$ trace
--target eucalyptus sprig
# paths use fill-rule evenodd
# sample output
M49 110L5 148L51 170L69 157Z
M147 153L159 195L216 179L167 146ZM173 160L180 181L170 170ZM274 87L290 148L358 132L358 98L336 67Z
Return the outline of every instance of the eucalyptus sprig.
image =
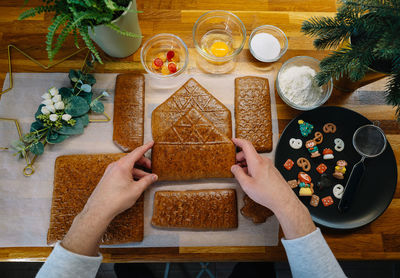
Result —
M29 133L24 134L20 140L13 141L11 144L12 147L20 157L26 157L30 152L35 155L43 155L45 143L54 144L60 143L72 135L82 134L85 128L89 123L88 112L100 113L104 113L104 106L100 99L109 96L108 92L103 92L93 100L93 95L92 86L97 82L92 74L86 73L79 70L70 70L68 75L71 83L71 88L63 87L59 89L53 87L41 96L43 100L39 106L35 116L35 120L31 125Z

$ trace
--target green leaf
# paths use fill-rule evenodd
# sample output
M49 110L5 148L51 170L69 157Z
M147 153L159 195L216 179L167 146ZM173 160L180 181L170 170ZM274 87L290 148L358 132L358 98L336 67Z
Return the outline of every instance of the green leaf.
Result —
M69 77L72 82L77 82L79 79L78 73L74 70L72 68L69 72Z
M30 132L32 132L40 130L44 128L43 124L39 121L36 121L32 123L30 128Z
M78 123L79 120L82 124L84 128L85 127L89 124L89 116L90 115L86 114L80 117L74 118Z
M69 114L73 117L78 117L85 114L89 111L90 108L88 104L84 98L77 96L72 96L66 100L65 111L65 113Z
M69 137L68 135L60 134L56 132L49 132L46 138L46 141L51 144L55 144L63 142L63 141Z
M36 138L36 135L33 133L32 132L25 134L22 138L23 142L28 143L28 144L33 142Z
M52 47L54 38L54 36L56 32L62 24L64 24L68 19L68 15L64 15L58 15L54 17L52 24L48 27L48 31L49 31L46 37L46 49L49 53L52 51Z
M35 119L37 119L37 115L38 116L42 114L41 109L41 108L45 106L44 104L40 104L36 113L35 114Z
M82 90L87 93L91 92L92 87L88 84L84 84L81 86L81 90Z
M110 22L111 23L105 24L113 30L120 34L124 36L126 36L134 38L141 38L144 36L136 34L128 31L122 30L121 30L119 26Z
M99 62L101 64L103 64L102 60L99 53L95 47L92 40L91 39L88 32L88 28L81 26L77 29L79 29L81 36L89 50L90 50Z
M95 100L92 101L90 105L91 110L96 113L103 113L104 111L104 104L100 101L95 99Z
M63 125L61 129L57 130L57 133L64 135L72 135L81 134L84 132L84 128L83 124L81 120L77 120L74 126L64 125Z
M95 77L91 74L87 74L85 77L85 82L90 85L92 86L93 85L97 82L96 81Z
M36 142L31 145L29 149L33 154L37 155L41 155L44 151L44 146L42 142Z
M80 97L81 97L85 99L88 104L89 106L92 101L93 94L92 92L88 93L84 93L86 92L82 93L81 92Z
M72 89L64 87L63 87L59 89L59 93L62 97L64 99L70 98L72 95L72 91L73 93Z
M11 146L14 150L19 151L23 150L25 148L25 144L20 140L15 140L11 142Z

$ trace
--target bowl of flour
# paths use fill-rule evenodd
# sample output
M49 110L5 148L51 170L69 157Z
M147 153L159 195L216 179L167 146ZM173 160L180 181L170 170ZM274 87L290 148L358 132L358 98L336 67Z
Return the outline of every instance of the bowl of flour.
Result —
M315 78L316 74L320 71L319 65L320 61L314 58L306 56L297 56L290 59L284 63L278 73L276 80L276 87L279 95L284 102L293 108L304 111L316 108L324 104L329 98L333 88L332 79L326 84L320 87L319 87Z

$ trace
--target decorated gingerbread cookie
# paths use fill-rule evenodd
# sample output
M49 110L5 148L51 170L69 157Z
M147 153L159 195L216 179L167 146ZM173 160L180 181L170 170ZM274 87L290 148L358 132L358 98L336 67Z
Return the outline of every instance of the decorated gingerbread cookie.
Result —
M323 139L323 136L321 132L317 132L316 131L315 136L313 139L309 140L305 143L305 147L307 148L310 153L312 158L319 157L321 154L319 152L317 145L322 143Z
M322 163L318 165L316 169L318 173L319 172L321 174L322 174L327 170L327 166L324 164Z
M332 123L328 123L323 126L323 131L326 133L335 133L336 131L336 125Z
M300 149L302 146L302 140L300 139L292 138L289 140L289 144L291 148L296 149Z
M298 184L297 180L290 180L286 182L289 184L288 185L292 188L296 188L298 185Z
M300 188L299 192L299 196L312 196L312 195L314 192L313 188L313 184L310 182L312 181L310 176L304 172L299 172L298 177L298 185Z
M314 126L312 124L305 122L302 120L298 120L298 124L299 124L300 131L303 137L307 137L312 131L314 128Z
M314 194L311 196L310 204L311 206L316 207L318 206L320 200L319 196L318 196Z
M333 151L329 148L325 148L323 151L323 159L326 160L334 159Z
M294 165L294 164L293 160L289 159L287 159L287 161L283 164L285 165L283 165L285 169L290 170L291 170Z
M335 172L331 175L334 175L332 176L338 179L344 179L344 174L346 173L346 169L347 163L345 160L338 160L335 167Z
M299 167L303 169L303 171L307 171L306 172L310 170L311 169L311 165L309 161L305 158L304 157L300 157L297 161L298 162L296 162Z
M341 199L343 195L344 191L344 189L343 185L339 184L336 184L333 188L333 194L337 199Z
M343 151L345 146L344 141L342 139L338 138L337 138L335 139L334 140L334 145L335 143L334 149L339 152Z
M334 202L331 196L327 196L327 197L321 199L321 201L325 207L332 205Z
M244 201L244 205L241 209L240 211L243 216L250 219L255 223L264 223L270 217L274 215L272 211L265 207L255 202L249 197L245 194L243 201Z

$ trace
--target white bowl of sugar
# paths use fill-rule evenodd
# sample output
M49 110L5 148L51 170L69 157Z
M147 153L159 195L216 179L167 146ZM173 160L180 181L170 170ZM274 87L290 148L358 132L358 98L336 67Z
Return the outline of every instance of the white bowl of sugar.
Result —
M274 62L278 60L286 53L288 46L288 40L284 32L280 29L274 26L270 25L264 25L260 26L253 30L249 38L249 49L252 55L258 60L262 62Z

